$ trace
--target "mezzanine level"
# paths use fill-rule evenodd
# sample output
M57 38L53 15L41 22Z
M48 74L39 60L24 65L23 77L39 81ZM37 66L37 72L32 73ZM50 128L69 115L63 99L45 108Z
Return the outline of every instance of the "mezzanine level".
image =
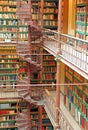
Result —
M60 35L58 32L46 29L44 31L44 38L43 47L49 52L53 55L55 56L55 58L57 61L60 60L64 63L69 66L78 73L87 79L88 79L88 41L84 40L68 35L60 33ZM58 40L58 37L60 37L60 40ZM57 52L60 51L60 53ZM58 45L59 43L59 47Z

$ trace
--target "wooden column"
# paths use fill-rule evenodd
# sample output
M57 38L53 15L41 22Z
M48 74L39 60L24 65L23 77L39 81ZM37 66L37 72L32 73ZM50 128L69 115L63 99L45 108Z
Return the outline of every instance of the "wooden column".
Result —
M39 117L38 121L39 123L38 128L39 126L38 130L42 130L42 106L39 106L38 109L38 117Z
M31 122L30 124L31 120L30 111L30 103L28 102L27 106L27 110L29 122L30 128L31 126Z
M41 28L43 28L44 24L43 19L44 7L44 0L41 0L41 13L40 11L41 15Z
M60 60L59 56L61 52L61 47L60 38L60 34L59 35L58 33L58 48L57 57L58 55L57 62L57 69L56 82L57 86L56 87L56 122L58 126L59 122L59 113L57 109L58 108L60 108L60 84L59 86L60 82ZM61 14L62 14L61 10L62 6L61 8L62 2L62 0L59 0L58 5L58 32L60 33L61 32ZM55 129L59 129L59 125L58 127Z

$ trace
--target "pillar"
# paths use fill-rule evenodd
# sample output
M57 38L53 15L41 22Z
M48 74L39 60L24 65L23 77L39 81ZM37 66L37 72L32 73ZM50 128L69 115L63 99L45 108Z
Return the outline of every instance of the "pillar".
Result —
M28 101L27 106L27 111L29 122L30 128L31 126L31 122L30 109L30 103Z
M39 106L38 109L38 117L39 117L38 121L39 123L38 128L39 126L38 130L42 130L42 106Z
M62 13L61 10L62 6L61 8L62 2L62 0L59 0L58 5L58 33L59 31L58 36L58 40L57 47L58 45L57 59L56 58L57 62L57 69L56 82L57 86L56 84L56 122L58 127L59 127L59 111L58 111L60 107L60 72L61 72L60 68L61 70L60 65L60 60L61 46L60 39L61 25L61 17ZM60 128L55 128L54 128L56 130Z

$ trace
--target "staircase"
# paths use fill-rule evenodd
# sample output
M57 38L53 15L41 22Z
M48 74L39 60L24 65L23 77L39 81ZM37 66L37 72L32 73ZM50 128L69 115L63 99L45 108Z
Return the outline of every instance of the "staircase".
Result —
M18 55L19 55L25 60L31 64L33 64L37 67L38 65L39 67L41 63L40 62L40 57L38 56L40 52L35 54L34 52L33 54L33 50L36 46L37 48L41 46L41 40L40 41L39 43L35 44L37 40L38 39L42 39L41 38L42 36L43 35L42 32L41 28L38 25L36 21L32 20L32 14L31 10L32 6L32 1L30 0L28 0L28 2L26 5L24 1L20 0L18 0L17 3L17 10L16 14L17 14L18 21L22 21L20 22L28 26L28 41L21 41L23 40L18 38L17 41L17 51ZM18 30L18 36L19 34L19 28Z
M18 84L16 88L20 97L21 97L30 104L32 104L39 105L42 99L43 89L39 89L40 85L38 88L36 85L36 84L33 86L31 86L30 78L33 73L37 71L39 73L40 73L41 67L41 57L40 53L41 53L40 49L42 40L42 31L40 27L38 26L38 22L32 20L32 14L31 10L33 7L32 2L33 2L32 0L28 0L28 2L23 0L17 0L17 9L16 13L18 20L18 30L17 47L16 45L18 55L24 60L28 63L28 77L24 78L21 80L18 79ZM30 117L27 115L30 115L30 111L28 111L30 107L30 105L25 113L23 110L22 113L18 115L17 121L17 125L19 130L27 130L32 129L31 126ZM20 23L27 26L28 36L26 40L22 40L20 36L19 38L20 33L19 28Z

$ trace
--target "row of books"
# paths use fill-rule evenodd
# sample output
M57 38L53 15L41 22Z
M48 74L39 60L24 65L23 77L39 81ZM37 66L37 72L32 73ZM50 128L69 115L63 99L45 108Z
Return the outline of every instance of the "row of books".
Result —
M79 16L81 15L77 15L76 17L76 21L79 22L86 24L86 16L84 15Z
M66 95L72 103L76 105L76 107L80 109L80 111L86 116L84 117L88 117L87 108L86 97L87 97L84 93L84 96L80 90L77 92L71 91L71 89L67 87L65 89L65 93ZM75 89L75 91L76 91L76 90Z
M0 13L0 19L16 19L16 14L11 12L10 14L10 12L8 13L2 12L4 13Z
M43 20L54 20L55 18L54 14L44 14L43 16Z
M50 66L51 67L56 65L57 64L53 61L47 62L48 61L45 62L44 60L43 65L44 66Z
M34 118L38 119L38 114L31 114L31 119L36 119ZM42 118L47 119L48 118L47 114L42 114Z
M13 26L17 26L17 20L16 19L10 20L12 19L8 20L1 19L0 22L0 27L1 25L4 26L5 25L10 25L11 28L11 24ZM7 27L8 27L9 26L7 26Z
M0 33L0 38L3 38L5 40L6 39L10 39L10 40L14 38L16 39L17 38L17 34L13 32L8 32L8 30L5 30L9 33Z
M45 1L44 6L51 6L49 7L53 6L56 6L57 7L56 3L51 1L52 2L46 2Z
M2 50L1 49L0 54L5 53L3 54L8 54L13 53L11 54L16 54L16 50L12 51L14 50L11 51L10 49L8 52L6 50Z
M16 118L16 115L9 115L7 116L2 116L0 117L0 121L13 120Z
M55 74L53 73L43 73L43 80L54 80L55 78Z
M8 73L8 75L4 74L4 76L0 76L0 82L1 80L4 81L2 80L6 81L7 79L7 81L12 80L17 80L17 75L13 75L13 73L10 77ZM6 76L5 77L5 75L6 75Z
M1 61L0 62L5 62L5 60L7 57L9 59L7 60L6 61L7 62L12 62L10 61L14 62L17 62L17 60L14 60L20 57L16 55L14 55L10 54L12 55L8 55L4 54L6 55L0 55ZM12 59L13 57L13 60L10 60L10 57ZM3 59L2 60L2 58L3 58ZM5 59L4 59L4 58L5 58Z
M10 59L5 59L7 60L3 59L2 60L0 59L0 64L15 64L19 61L18 60L12 59L8 60ZM3 57L0 56L1 59ZM14 56L13 58L15 58ZM7 57L6 56L6 58L7 58ZM18 58L18 57L17 56L17 58Z
M0 3L2 5L16 5L16 1L10 0L11 1L8 0L4 0L6 1L1 0Z
M0 68L0 74L9 74L10 73L16 74L17 71L16 70L17 68L12 68L12 69L10 68L9 70L8 68ZM12 70L13 69L13 70Z
M56 67L45 66L47 67L43 67L43 71L46 72L56 72Z
M77 31L81 31L81 32L85 33L86 26L84 25L76 24L76 29Z
M65 99L65 103L64 101L65 105L71 113L79 125L86 130L87 130L87 119L82 113L79 108L74 105L69 99L66 95ZM86 113L88 114L88 108Z
M13 50L16 49L16 46L11 45L13 46L8 45L10 46L0 46L0 50L3 49L8 49L9 51L9 49Z
M28 41L28 33L26 32L21 33L23 34L19 34L19 40L21 38L24 42L24 39L27 39Z
M86 0L77 0L77 4L86 3Z
M44 13L58 13L58 9L51 7L53 8L46 8L44 9Z
M19 64L13 64L15 63L9 64L8 64L2 63L4 64L0 64L0 69L3 68L8 68L6 69L11 68L15 69L18 65Z
M0 125L1 127L5 126L3 127L8 126L15 126L15 122L11 122L13 121L9 122L1 122Z
M8 6L3 7L5 6L0 6L0 12L16 12L16 8L11 7L7 5Z
M28 28L25 26L23 27L19 27L19 32L28 32Z
M86 6L82 7L83 8L77 7L76 10L77 8L77 13L86 13Z
M48 54L45 52L43 53L47 55L45 56L43 56L43 60L54 60L54 58L51 54L50 56L48 52Z
M43 24L45 26L57 26L58 22L56 21L52 21L46 20L48 21L44 21Z

